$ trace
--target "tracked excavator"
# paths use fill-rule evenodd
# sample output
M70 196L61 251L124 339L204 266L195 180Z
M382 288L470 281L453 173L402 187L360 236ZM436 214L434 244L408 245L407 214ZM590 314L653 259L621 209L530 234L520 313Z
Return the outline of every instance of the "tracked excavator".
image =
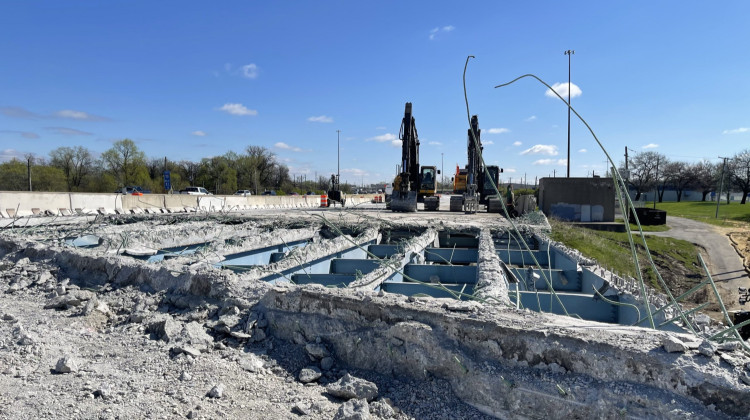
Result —
M497 166L491 165L485 169L480 155L483 148L481 141L481 131L478 126L478 116L474 115L471 119L471 126L467 134L467 147L468 163L464 169L457 168L454 180L454 194L462 194L452 196L450 200L450 211L454 212L477 213L480 204L486 204L489 212L500 212L502 204L501 198L496 195L493 185L497 186L499 182L499 174L503 170Z
M395 212L417 212L417 201L424 201L426 210L438 210L439 204L439 198L435 196L438 170L433 166L424 166L420 168L419 161L419 141L414 118L412 114L412 105L409 101L405 105L404 115L398 138L402 141L402 154L400 168L400 172L394 180L390 204L391 210Z

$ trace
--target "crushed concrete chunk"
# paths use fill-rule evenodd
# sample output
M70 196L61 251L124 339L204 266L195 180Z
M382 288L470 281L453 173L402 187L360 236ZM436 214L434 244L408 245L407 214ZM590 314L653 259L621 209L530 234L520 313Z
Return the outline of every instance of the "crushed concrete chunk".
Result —
M363 399L352 399L341 405L334 417L334 420L367 420L372 419L367 401Z
M170 351L171 353L175 355L182 354L186 354L191 356L196 357L200 356L201 352L197 349L193 347L186 345L182 346L171 347Z
M55 369L54 369L56 373L64 374L68 373L72 373L78 371L78 365L74 358L70 355L66 355L59 359L56 364Z
M712 357L716 352L718 348L718 347L715 343L708 341L710 340L705 340L699 345L698 349L699 353L707 357Z
M334 363L334 359L331 357L324 357L320 362L321 369L325 371L328 371L333 367Z
M395 411L388 402L382 399L380 399L370 403L369 408L370 412L378 418L382 419L386 419L391 418L396 415Z
M263 361L255 355L250 352L243 357L239 360L239 364L242 369L249 372L256 373L261 372L263 368Z
M208 394L208 397L213 398L219 399L223 397L225 389L224 385L223 384L219 384L212 387Z
M347 373L342 378L335 382L328 385L326 389L329 394L344 399L350 399L354 398L359 399L365 399L370 401L378 396L378 390L377 385L369 381L355 377Z
M308 383L316 381L322 376L322 372L318 367L314 366L308 366L310 367L304 368L300 371L299 378L300 382L304 383Z
M741 347L740 343L736 341L727 341L729 342L724 342L719 344L718 346L718 350L724 352L731 352L737 350Z
M749 386L750 386L750 375L746 372L741 372L740 374L740 378L742 382Z
M662 340L662 344L665 350L670 353L675 352L686 352L689 348L684 342L670 335L666 335Z
M313 360L317 359L321 359L327 357L331 355L324 344L312 343L308 343L305 348L308 354Z

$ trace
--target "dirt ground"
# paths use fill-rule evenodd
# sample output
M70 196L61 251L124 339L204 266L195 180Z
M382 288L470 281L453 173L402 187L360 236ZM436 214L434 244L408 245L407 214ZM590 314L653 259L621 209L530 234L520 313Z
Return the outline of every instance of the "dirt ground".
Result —
M734 229L727 233L733 245L742 258L746 269L750 272L750 228L746 228L742 230Z

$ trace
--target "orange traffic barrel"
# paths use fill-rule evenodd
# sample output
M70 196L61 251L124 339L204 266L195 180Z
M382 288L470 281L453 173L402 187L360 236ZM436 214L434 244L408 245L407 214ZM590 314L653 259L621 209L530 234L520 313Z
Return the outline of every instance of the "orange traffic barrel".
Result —
M321 207L328 207L328 196L325 194L323 194L319 197L321 197Z

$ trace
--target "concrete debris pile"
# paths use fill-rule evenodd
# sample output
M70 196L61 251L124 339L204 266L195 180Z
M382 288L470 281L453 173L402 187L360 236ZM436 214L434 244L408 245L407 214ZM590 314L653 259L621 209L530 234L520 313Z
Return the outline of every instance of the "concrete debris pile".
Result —
M143 216L124 225L103 220L96 227L70 225L0 233L0 388L0 417L205 418L301 418L320 419L503 418L536 417L551 413L558 417L726 418L746 416L750 409L750 360L738 343L717 343L691 335L595 322L520 309L509 301L508 269L499 260L494 245L508 225L498 222L455 223L448 220L364 220L359 214L328 228L317 217L231 218L213 220L185 217L181 220ZM472 287L475 300L396 294L377 289L378 281L400 275L407 263L429 271L433 264L416 251L433 246L437 253L445 240L454 251L474 240L473 261L449 264L445 272L476 269L476 282L462 288ZM324 256L361 255L374 243L383 258L367 272L329 273L329 277L351 279L343 288L293 284L287 271L299 265L314 273ZM134 245L155 248L161 257L198 242L209 243L208 250L155 260L125 256L116 250ZM219 263L238 254L267 259L233 271ZM88 246L71 246L65 238L80 237L83 229L99 238ZM470 234L445 236L446 230ZM538 234L544 225L528 228Z

